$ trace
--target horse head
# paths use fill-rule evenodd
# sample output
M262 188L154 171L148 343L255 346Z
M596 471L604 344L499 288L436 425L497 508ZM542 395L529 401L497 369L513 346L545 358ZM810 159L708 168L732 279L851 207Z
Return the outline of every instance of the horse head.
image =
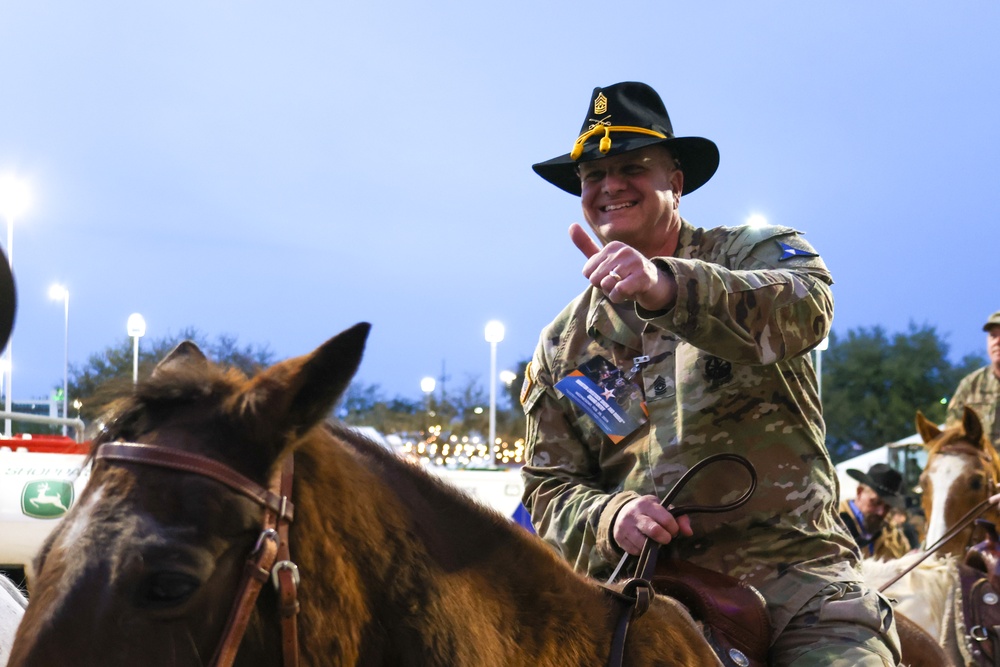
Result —
M997 491L1000 484L1000 456L984 433L979 416L966 406L962 422L941 430L917 411L916 426L928 452L928 460L920 479L923 509L928 520L925 545L930 546L939 540L971 509ZM955 535L941 546L941 552L961 556L972 538L973 525ZM1000 516L995 509L987 513L986 518L995 523L1000 520Z
M15 667L61 664L122 666L127 665L208 665L228 617L248 556L261 534L262 506L206 476L134 463L94 458L90 480L80 499L51 534L34 560L28 609L19 628L9 665ZM312 431L317 430L353 377L360 361L370 325L359 324L326 342L311 354L282 362L249 379L237 372L213 366L192 342L179 344L115 411L92 447L96 453L107 442L143 443L210 458L265 488L281 461ZM245 638L251 649L240 664L279 664L280 656L266 651L264 639L276 630L253 618Z

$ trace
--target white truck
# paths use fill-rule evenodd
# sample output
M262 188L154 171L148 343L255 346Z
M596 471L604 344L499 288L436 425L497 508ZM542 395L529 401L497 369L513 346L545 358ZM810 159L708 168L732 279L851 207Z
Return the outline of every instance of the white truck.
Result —
M90 466L84 466L90 443L79 443L68 437L26 435L0 441L0 570L5 570L15 579L18 570L22 570L29 563L43 541L73 504L86 483Z

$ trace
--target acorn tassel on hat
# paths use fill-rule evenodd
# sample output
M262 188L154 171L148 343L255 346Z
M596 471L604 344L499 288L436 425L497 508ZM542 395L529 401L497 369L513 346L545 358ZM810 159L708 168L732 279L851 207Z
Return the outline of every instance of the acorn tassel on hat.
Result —
M533 165L532 169L544 179L567 192L579 196L581 192L581 184L576 170L579 163L619 154L653 145L661 144L667 147L679 162L684 176L684 194L692 192L709 180L718 168L719 152L713 141L699 137L675 137L669 117L660 97L649 85L636 82L624 82L605 87L594 88L590 105L579 135L570 153Z

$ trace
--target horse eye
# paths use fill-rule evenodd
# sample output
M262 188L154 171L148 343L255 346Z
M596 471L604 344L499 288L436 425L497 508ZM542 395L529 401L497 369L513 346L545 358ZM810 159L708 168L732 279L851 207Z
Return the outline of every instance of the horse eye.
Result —
M162 572L152 574L145 580L140 590L140 603L152 606L164 606L179 605L188 599L200 587L200 581L189 575L176 572Z
M970 488L974 491L979 491L982 487L982 480L977 477L970 480Z

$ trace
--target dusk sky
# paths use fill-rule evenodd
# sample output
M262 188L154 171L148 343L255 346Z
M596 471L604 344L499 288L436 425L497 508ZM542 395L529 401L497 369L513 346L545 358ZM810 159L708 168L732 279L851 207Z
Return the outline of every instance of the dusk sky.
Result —
M504 321L508 334L497 350L500 370L531 357L540 330L584 287L581 257L566 231L580 216L579 200L536 177L529 165L570 151L595 86L643 80L661 92L677 134L710 137L721 149L721 167L711 182L681 201L681 215L697 226L739 225L754 213L804 232L834 274L835 332L879 325L891 333L928 323L950 343L952 360L986 351L982 324L1000 305L996 287L1000 164L1000 3L993 1L702 2L345 2L0 0L0 170L27 181L34 201L14 225L13 261L20 304L12 341L14 400L42 397L63 381L63 306L47 297L52 282L69 288L69 362L80 366L90 354L125 340L128 314L141 312L154 339L194 326L208 337L233 334L241 344L268 345L278 358L303 354L358 320L374 324L359 379L394 395L418 398L420 377L448 372L450 388L489 374L489 347L482 332L488 319Z

